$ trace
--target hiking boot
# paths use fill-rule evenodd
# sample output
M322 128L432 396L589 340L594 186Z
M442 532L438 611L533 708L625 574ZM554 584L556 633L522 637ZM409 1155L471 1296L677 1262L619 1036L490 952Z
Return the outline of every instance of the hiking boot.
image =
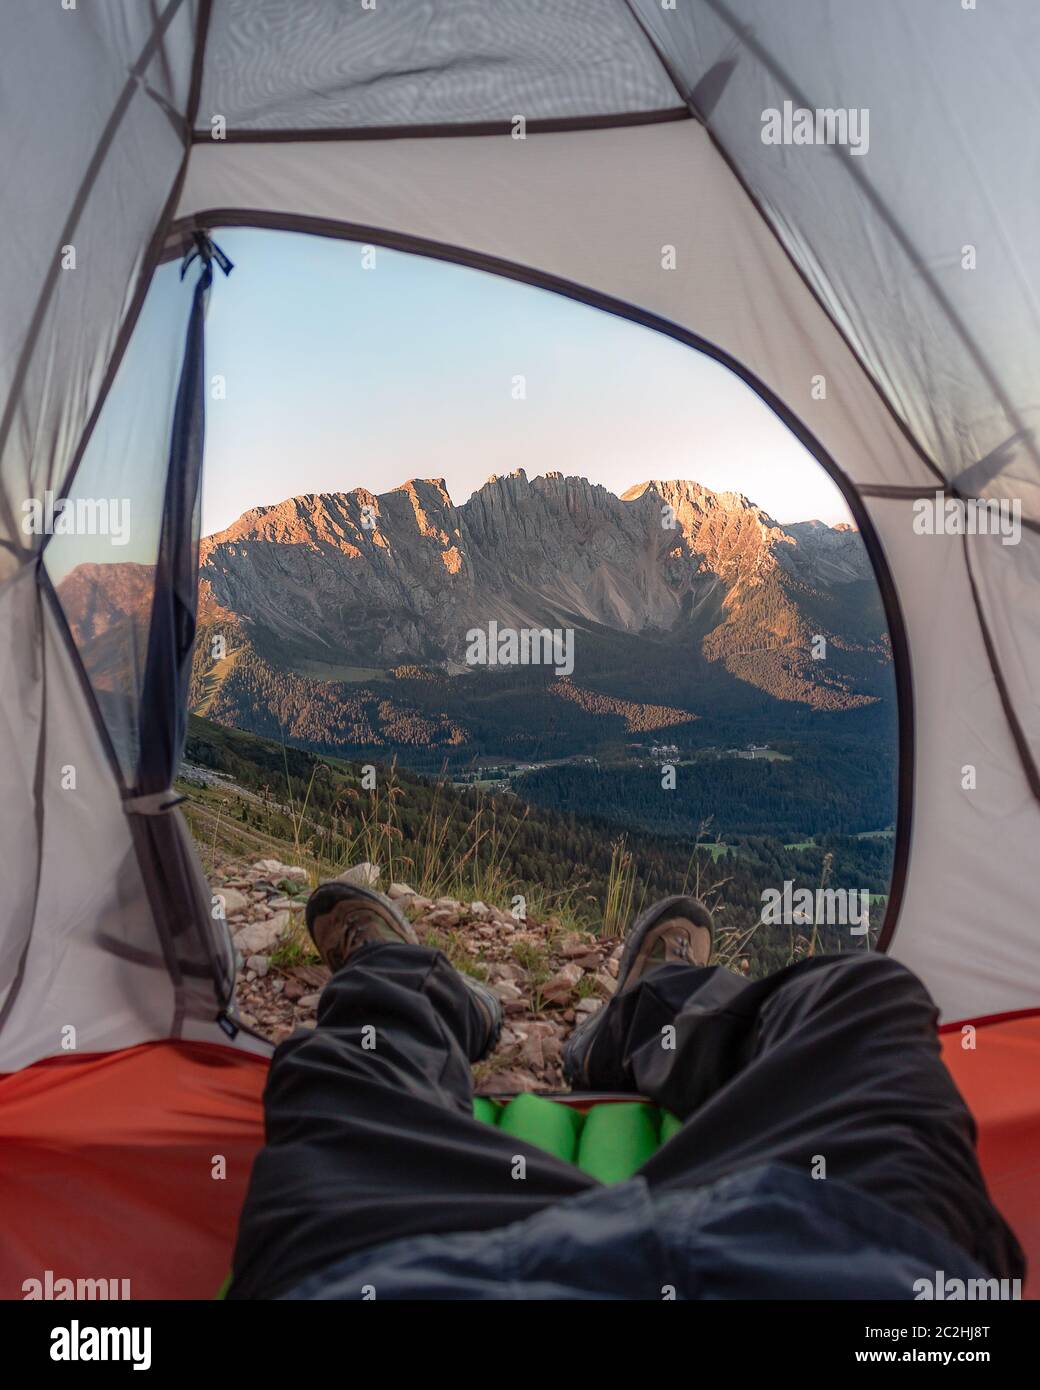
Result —
M341 969L361 946L375 942L421 945L413 928L393 901L374 890L352 884L335 881L320 885L309 897L305 914L307 928L323 961L334 974ZM458 974L471 993L484 1023L483 1035L477 1042L477 1055L470 1056L471 1063L482 1060L497 1043L503 1025L503 1010L498 996L480 982L463 972Z
M411 925L392 901L374 890L347 883L333 881L319 886L308 898L305 916L307 928L323 961L334 974L341 969L353 953L363 945L379 941L390 943L419 945L419 941Z
M713 920L710 912L699 899L689 896L674 896L660 900L651 906L628 931L619 966L616 995L662 965L683 964L703 967L709 963L713 938ZM566 1079L574 1087L589 1086L588 1062L592 1046L608 1005L604 1005L574 1029L563 1048L563 1066Z

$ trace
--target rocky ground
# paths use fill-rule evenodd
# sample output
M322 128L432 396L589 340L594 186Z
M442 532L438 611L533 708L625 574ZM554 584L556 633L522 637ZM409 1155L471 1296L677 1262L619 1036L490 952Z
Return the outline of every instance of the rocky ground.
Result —
M519 920L494 904L422 897L408 884L381 882L378 866L359 863L341 877L379 889L398 901L423 943L440 947L455 965L489 984L502 1000L506 1022L495 1054L475 1068L477 1090L486 1093L565 1088L561 1065L561 1045L576 1021L600 1008L615 990L621 942L563 928L556 918ZM330 974L314 952L302 918L310 886L306 870L266 859L251 864L235 861L220 863L212 877L213 892L220 896L242 962L235 993L243 1022L275 1043L299 1028L314 1028L319 995Z

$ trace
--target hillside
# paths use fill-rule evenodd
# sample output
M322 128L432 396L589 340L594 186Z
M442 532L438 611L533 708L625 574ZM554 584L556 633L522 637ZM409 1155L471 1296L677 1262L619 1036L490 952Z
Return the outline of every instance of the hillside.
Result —
M646 745L665 730L682 750L826 731L818 716L881 707L891 727L891 661L881 605L863 544L852 529L809 522L782 527L740 493L715 493L695 483L653 480L618 496L586 480L554 473L531 480L522 471L489 481L458 507L439 480L413 480L380 496L368 491L302 496L251 511L201 544L198 628L190 693L192 708L216 721L333 754L360 755L368 749L430 771L447 756L457 768L476 758L525 762L604 755L631 740ZM61 599L96 686L113 691L140 662L149 609L149 569L137 563L78 567L60 584ZM557 634L560 652L474 665L473 634Z
M191 718L180 787L189 797L185 810L205 860L251 861L271 857L304 866L311 881L331 877L358 862L380 863L387 882L406 881L432 900L443 896L510 907L518 894L536 919L554 918L562 930L614 934L644 905L667 893L694 891L711 902L718 914L720 954L731 963L746 958L752 975L765 974L808 946L803 933L759 924L763 889L788 881L808 888L827 883L886 894L891 851L888 838L826 835L792 844L772 835L726 836L722 825L705 826L687 835L653 833L607 820L525 804L516 795L492 793L419 776L385 763L359 764L325 758ZM860 945L836 929L823 934L832 949L851 949ZM374 786L365 788L364 766L375 768Z
M308 495L253 510L201 545L200 627L192 687L193 705L215 720L331 753L394 752L411 765L429 771L446 755L456 767L473 758L536 760L594 755L633 736L673 730L686 749L741 737L764 741L785 729L814 728L812 716L886 704L891 698L890 650L876 587L862 541L852 529L810 522L782 528L745 497L686 482L647 481L618 497L601 487L556 473L529 480L522 471L489 481L461 506L454 506L441 480L413 480L390 492ZM572 670L547 665L467 665L467 638L490 627L570 633Z

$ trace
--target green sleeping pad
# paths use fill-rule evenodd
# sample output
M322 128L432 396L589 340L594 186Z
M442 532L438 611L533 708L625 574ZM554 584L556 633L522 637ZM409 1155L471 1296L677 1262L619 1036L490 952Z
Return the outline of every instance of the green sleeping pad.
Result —
M681 1128L681 1121L672 1113L641 1101L598 1102L583 1111L547 1098L525 1092L505 1102L477 1096L473 1102L474 1117L573 1164L603 1183L614 1183L631 1177L659 1148ZM223 1300L231 1281L230 1271L215 1298Z
M579 1167L583 1171L607 1184L630 1178L681 1126L681 1121L669 1112L642 1101L598 1102L583 1111L545 1097L524 1093L503 1103L479 1096L474 1100L473 1111L475 1117Z

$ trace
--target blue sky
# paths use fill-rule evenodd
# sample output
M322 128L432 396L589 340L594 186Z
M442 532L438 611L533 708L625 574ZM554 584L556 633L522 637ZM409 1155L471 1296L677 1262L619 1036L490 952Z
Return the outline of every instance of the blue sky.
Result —
M236 266L230 277L215 276L207 326L207 372L225 378L226 399L209 401L202 533L223 529L247 509L305 492L390 489L413 477L444 477L453 500L461 502L491 474L524 467L530 477L551 469L587 477L617 492L648 478L690 478L714 489L742 491L782 522L816 518L832 523L849 519L843 499L826 474L748 388L724 368L664 336L559 296L474 270L379 249L374 269L363 269L360 246L316 237L234 228L216 237ZM526 399L513 399L516 376L526 380Z

